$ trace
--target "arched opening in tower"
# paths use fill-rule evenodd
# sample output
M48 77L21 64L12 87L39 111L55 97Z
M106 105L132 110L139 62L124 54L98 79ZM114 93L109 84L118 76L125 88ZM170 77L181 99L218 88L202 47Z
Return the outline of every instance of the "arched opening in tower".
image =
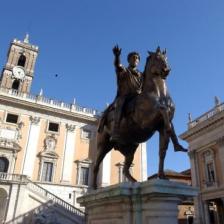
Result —
M19 80L14 80L12 84L12 89L17 90L19 90L20 82Z
M18 66L20 66L24 67L25 66L26 58L23 54L21 55L20 56L18 62Z

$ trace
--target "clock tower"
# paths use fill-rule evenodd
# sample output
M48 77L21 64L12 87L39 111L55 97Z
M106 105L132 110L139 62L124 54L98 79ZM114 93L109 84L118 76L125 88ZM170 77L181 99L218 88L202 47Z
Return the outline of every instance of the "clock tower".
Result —
M36 60L38 53L38 46L33 45L29 43L29 35L27 34L24 39L23 41L22 41L15 39L11 42L10 47L8 53L6 65L4 67L2 72L1 77L0 87L3 88L9 89L13 89L19 92L29 93L31 88L32 81L34 76L34 69Z

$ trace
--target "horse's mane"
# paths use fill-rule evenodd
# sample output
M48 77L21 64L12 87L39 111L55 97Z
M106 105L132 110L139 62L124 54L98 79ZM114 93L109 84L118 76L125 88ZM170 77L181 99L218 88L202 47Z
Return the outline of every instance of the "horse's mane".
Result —
M149 56L146 58L146 61L143 73L142 72L143 76L143 82L142 80L143 84L144 86L144 83L146 74L147 66L149 66L151 55L147 55Z

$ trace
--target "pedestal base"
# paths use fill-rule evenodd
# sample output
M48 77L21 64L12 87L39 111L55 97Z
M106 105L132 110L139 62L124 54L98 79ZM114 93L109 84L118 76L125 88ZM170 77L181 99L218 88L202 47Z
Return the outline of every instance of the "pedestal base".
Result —
M88 214L87 221L88 224L177 224L178 205L185 197L193 197L197 195L197 189L191 187L185 184L178 183L165 180L156 179L140 183L124 183L100 189L93 191L77 199L79 203L86 208L86 213Z

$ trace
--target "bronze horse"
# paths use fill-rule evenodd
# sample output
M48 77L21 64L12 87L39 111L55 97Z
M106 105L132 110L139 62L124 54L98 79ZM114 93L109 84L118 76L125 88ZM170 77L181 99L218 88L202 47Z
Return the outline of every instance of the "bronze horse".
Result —
M108 152L113 149L120 151L125 157L123 173L127 177L129 181L133 182L137 181L130 174L129 169L133 161L135 152L139 144L146 141L153 136L153 135L157 130L159 133L159 163L158 178L165 179L164 168L164 161L170 138L173 143L175 151L181 151L186 152L187 150L180 145L177 138L172 121L174 115L175 107L173 102L168 92L166 82L166 78L170 72L165 51L161 52L159 48L157 48L156 52L149 52L149 56L147 58L145 68L143 73L144 77L142 93L134 97L128 101L124 109L123 115L120 124L119 134L122 138L122 142L113 143L110 140L113 124L113 115L114 111L112 106L106 116L103 130L97 133L97 155L93 172L93 188L97 188L97 176L100 164Z

